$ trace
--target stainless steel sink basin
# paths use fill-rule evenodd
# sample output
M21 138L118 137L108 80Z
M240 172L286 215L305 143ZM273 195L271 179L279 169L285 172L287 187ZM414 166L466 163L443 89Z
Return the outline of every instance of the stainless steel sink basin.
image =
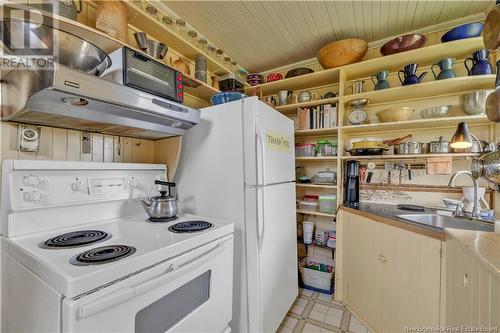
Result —
M426 214L407 214L397 215L397 217L402 219L416 223L423 224L441 229L446 228L454 228L470 230L485 231L491 232L494 231L494 224L462 218L452 217L435 214L424 213Z

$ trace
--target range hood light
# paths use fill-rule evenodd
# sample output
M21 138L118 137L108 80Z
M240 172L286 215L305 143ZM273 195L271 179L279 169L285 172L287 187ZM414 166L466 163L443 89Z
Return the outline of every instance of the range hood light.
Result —
M88 101L85 99L78 97L64 97L60 100L64 103L69 104L75 106L83 106L88 104Z

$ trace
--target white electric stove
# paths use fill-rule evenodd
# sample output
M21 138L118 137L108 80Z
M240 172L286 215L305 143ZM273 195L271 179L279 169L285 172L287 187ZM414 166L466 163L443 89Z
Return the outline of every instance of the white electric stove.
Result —
M3 166L1 219L2 233L2 332L227 332L232 310L232 287L233 225L208 218L190 215L180 215L172 222L150 222L139 200L157 191L154 180L165 180L166 169L163 165L37 161L5 161Z

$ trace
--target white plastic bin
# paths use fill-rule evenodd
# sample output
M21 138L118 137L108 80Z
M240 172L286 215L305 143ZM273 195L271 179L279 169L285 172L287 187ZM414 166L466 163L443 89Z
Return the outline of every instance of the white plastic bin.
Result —
M328 259L307 257L301 260L299 269L301 274L304 285L323 290L328 291L331 289L332 278L335 270L334 260ZM312 269L306 267L314 263L324 264L326 265L334 267L333 268L332 272L325 272L319 271Z

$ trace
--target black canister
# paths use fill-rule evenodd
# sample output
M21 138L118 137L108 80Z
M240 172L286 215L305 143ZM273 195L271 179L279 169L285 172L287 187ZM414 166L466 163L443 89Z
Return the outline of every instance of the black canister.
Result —
M346 166L346 170L344 180L344 198L343 202L344 206L348 207L357 208L359 207L359 162L354 160L350 160L352 161L347 161Z

